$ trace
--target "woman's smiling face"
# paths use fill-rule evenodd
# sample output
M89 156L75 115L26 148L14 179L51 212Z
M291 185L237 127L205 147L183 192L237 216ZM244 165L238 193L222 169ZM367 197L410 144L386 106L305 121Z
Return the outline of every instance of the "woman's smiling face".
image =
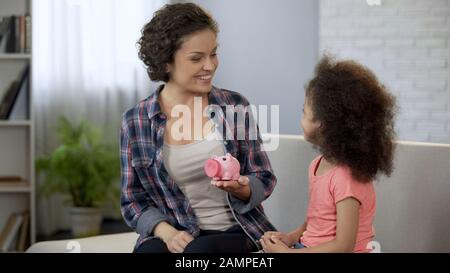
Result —
M174 53L174 62L168 65L168 70L170 75L169 82L177 86L182 90L194 93L206 93L210 91L212 87L212 80L215 72L218 66L217 47L217 36L211 29L205 29L184 37L181 47Z

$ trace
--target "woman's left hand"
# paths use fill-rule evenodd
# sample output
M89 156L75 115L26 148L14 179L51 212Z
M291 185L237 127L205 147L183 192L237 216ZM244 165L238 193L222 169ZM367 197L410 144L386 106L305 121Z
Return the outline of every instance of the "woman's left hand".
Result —
M229 192L237 197L242 200L243 200L247 201L250 196L250 188L249 183L250 185L249 178L246 176L240 176L238 180L213 180L212 179L211 184L222 190Z

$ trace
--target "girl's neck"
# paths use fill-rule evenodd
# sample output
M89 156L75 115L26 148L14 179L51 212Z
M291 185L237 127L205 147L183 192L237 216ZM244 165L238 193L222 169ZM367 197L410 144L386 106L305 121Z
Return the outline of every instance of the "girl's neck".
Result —
M325 166L334 167L337 165L334 161L323 156L321 160L321 164L322 162Z
M320 159L318 166L316 167L315 174L316 176L320 176L326 173L338 165L330 160L327 160L323 155Z

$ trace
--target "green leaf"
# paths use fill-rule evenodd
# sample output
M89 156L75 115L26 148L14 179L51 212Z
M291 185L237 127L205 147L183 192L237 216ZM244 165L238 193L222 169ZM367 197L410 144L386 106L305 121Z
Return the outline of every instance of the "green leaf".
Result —
M59 193L67 194L70 198L71 203L75 206L84 207L97 207L102 205L108 201L118 202L120 193L116 188L119 184L120 172L120 161L117 149L117 144L113 144L104 143L104 139L100 130L85 120L81 120L78 124L72 124L66 117L62 116L58 120L57 133L60 144L52 153L37 158L35 163L37 173L45 176L43 185L40 189L43 194L48 195Z

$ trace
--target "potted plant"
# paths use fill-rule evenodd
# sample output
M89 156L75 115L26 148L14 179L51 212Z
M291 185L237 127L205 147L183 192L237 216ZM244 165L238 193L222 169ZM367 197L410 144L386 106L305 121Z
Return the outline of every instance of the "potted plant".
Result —
M107 201L111 201L115 204L119 204L119 190L120 162L116 146L105 144L99 130L84 120L76 125L71 124L66 117L61 117L58 123L57 132L60 144L51 154L39 157L36 161L36 172L45 174L44 183L40 189L43 194L61 193L66 194L71 205L70 211L72 226L72 231L75 237L91 236L99 234L102 217L102 207Z

